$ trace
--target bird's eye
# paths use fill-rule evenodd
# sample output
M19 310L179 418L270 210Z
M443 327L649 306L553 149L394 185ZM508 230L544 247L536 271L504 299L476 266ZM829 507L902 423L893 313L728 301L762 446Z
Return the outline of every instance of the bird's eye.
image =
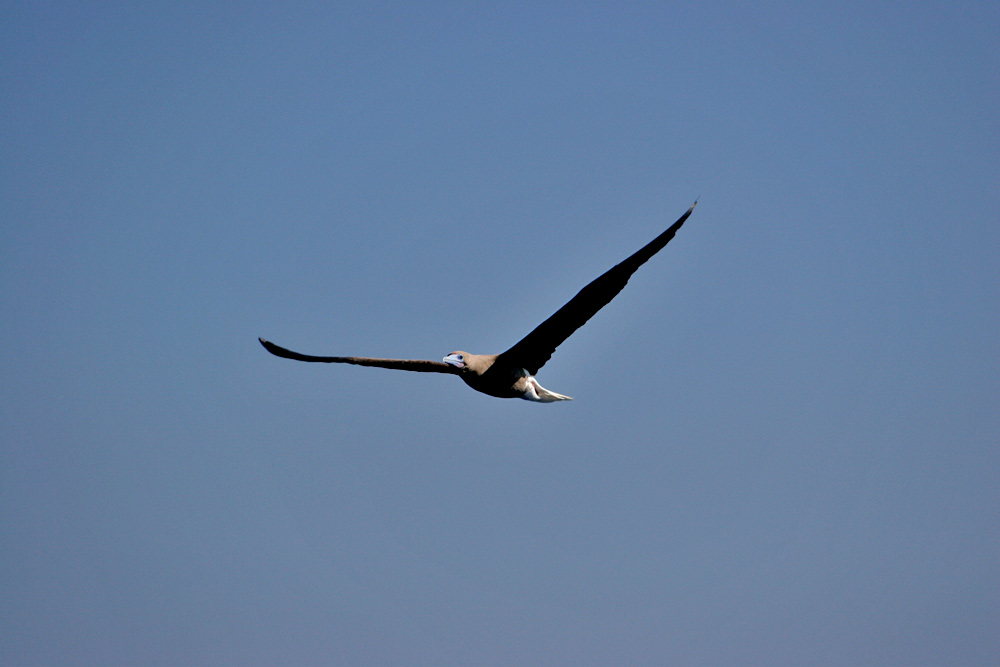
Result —
M458 355L457 357L460 361L464 360L464 355Z

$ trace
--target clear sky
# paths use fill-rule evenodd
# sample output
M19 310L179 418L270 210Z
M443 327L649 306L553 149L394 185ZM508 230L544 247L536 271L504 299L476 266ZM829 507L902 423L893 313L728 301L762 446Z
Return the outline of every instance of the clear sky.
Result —
M198 3L3 2L0 11L0 664L14 665L994 665L1000 662L1000 12L997 2L821 3ZM544 386L576 400L548 406L479 395L451 376L296 363L266 354L256 337L314 354L440 358L452 350L503 352L595 277L664 230L698 198L698 209L671 244L638 272L621 295L563 345L537 376Z

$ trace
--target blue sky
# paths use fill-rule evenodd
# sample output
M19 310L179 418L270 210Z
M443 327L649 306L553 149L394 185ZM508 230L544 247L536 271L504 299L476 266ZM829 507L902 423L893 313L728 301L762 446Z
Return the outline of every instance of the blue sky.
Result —
M0 6L0 373L0 661L6 664L683 665L983 665L1000 661L1000 273L1000 45L1000 11L994 3L629 3L332 3L329 7L246 3L23 3ZM502 352L594 278L662 231L698 197L699 207L672 243L638 272L624 292L560 348L538 379L573 403L542 405L486 397L448 377L296 363L267 355L256 336L308 353L441 359L449 351Z

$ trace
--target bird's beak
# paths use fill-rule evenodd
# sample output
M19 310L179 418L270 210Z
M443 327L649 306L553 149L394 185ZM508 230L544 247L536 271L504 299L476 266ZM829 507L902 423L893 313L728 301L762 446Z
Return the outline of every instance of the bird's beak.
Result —
M458 368L465 368L465 362L459 359L458 356L459 355L451 354L443 358L443 362Z

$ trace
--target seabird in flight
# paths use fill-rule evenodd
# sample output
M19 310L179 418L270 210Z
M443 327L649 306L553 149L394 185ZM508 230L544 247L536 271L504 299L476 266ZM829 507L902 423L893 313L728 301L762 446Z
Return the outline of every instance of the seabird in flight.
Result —
M573 399L567 396L543 389L534 377L554 352L556 348L610 301L623 289L634 272L667 244L694 210L696 202L673 225L641 249L590 283L567 303L511 348L501 354L479 355L458 351L448 354L442 361L320 356L305 355L280 347L260 337L260 343L271 353L277 356L305 362L343 363L419 372L456 374L471 388L494 397L517 398L546 403Z

